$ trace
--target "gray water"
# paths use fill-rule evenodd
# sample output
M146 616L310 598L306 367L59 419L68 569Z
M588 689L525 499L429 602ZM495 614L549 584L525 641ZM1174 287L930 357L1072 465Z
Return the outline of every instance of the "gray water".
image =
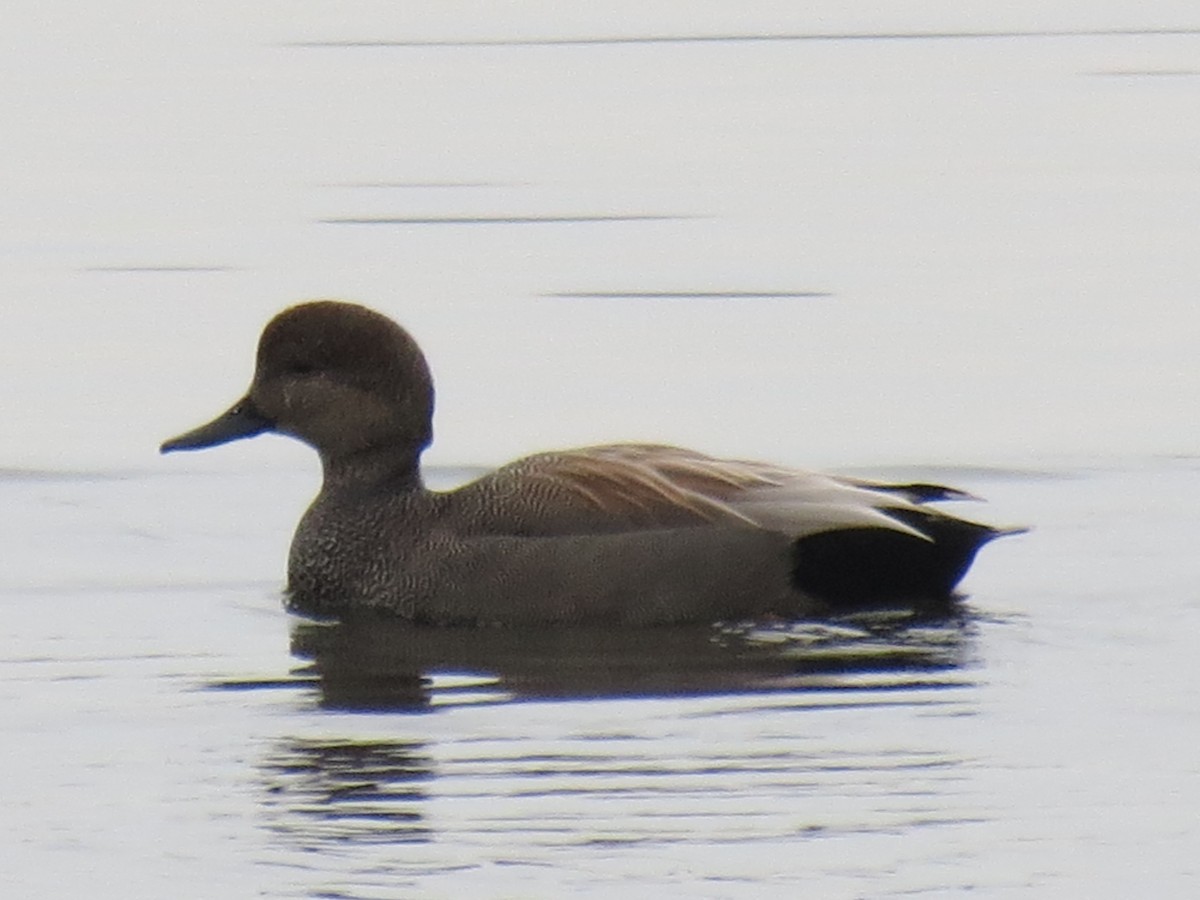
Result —
M1190 4L1056 3L1004 10L931 2L884 10L864 4L690 4L660 1L566 10L557 4L281 5L30 4L5 12L0 240L7 300L0 308L5 425L0 431L0 601L3 605L0 885L12 897L612 897L1195 896L1200 802L1197 510L1196 212L1200 207L1200 24ZM287 617L279 596L289 534L318 482L307 450L272 437L183 458L157 459L158 441L219 411L244 388L259 327L286 303L329 294L367 302L408 324L428 351L440 389L433 480L444 487L523 451L595 441L645 439L858 474L945 481L988 498L965 514L1034 529L986 548L965 583L962 613L944 622L885 616L820 623L646 631L367 631Z

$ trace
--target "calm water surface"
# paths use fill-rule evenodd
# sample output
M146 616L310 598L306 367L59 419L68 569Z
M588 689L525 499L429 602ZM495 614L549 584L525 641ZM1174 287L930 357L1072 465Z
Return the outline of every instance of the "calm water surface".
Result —
M489 14L473 3L97 5L49 1L10 8L0 40L0 109L11 126L0 144L0 245L6 302L0 305L0 596L7 635L0 643L0 895L24 898L830 897L1193 897L1200 893L1200 713L1197 406L1200 23L1193 2L1065 1L984 9L955 2L698 4L669 0L595 6L517 2ZM316 487L315 462L304 448L269 438L183 459L155 459L157 443L221 410L245 388L258 329L282 305L322 294L363 300L409 324L429 353L439 387L435 464L490 465L530 450L612 440L658 440L779 462L946 481L989 498L973 515L1035 529L987 548L968 579L962 615L936 623L889 617L773 627L605 632L414 632L301 622L283 614L279 595L290 532Z
M639 896L786 897L803 888L827 897L1097 895L1189 896L1196 883L1195 816L1200 790L1194 738L1200 725L1197 566L1185 545L1200 523L1189 496L1200 462L1157 459L1055 469L906 473L946 478L993 499L991 514L1037 517L1037 532L991 546L965 586L972 596L954 621L914 622L901 617L747 629L664 629L636 633L408 631L309 623L282 614L277 589L291 509L312 486L313 473L45 475L10 472L0 483L5 506L21 524L3 536L16 553L1 592L9 636L3 672L6 876L12 896L183 897Z

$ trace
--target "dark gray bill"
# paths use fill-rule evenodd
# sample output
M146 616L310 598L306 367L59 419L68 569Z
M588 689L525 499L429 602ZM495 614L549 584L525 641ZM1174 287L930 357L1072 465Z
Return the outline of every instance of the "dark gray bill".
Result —
M159 449L161 453L205 448L244 438L252 437L273 428L274 423L260 412L249 398L244 398L220 416L208 423L164 442Z

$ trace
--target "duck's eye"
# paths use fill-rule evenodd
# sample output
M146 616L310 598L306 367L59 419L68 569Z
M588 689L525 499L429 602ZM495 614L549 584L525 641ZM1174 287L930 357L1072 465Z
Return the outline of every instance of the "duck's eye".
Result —
M300 377L310 375L316 371L316 367L310 363L302 361L297 361L290 364L287 368L288 374Z

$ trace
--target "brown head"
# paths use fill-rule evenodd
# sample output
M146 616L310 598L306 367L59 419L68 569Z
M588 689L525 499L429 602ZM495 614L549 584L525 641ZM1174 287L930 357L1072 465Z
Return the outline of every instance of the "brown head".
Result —
M408 459L413 465L432 438L433 389L429 370L419 347L406 331L387 317L361 306L337 301L315 301L294 306L278 314L265 328L259 342L254 376L248 394L216 420L163 443L162 452L199 449L270 431L290 435L316 448L327 467L376 450Z

